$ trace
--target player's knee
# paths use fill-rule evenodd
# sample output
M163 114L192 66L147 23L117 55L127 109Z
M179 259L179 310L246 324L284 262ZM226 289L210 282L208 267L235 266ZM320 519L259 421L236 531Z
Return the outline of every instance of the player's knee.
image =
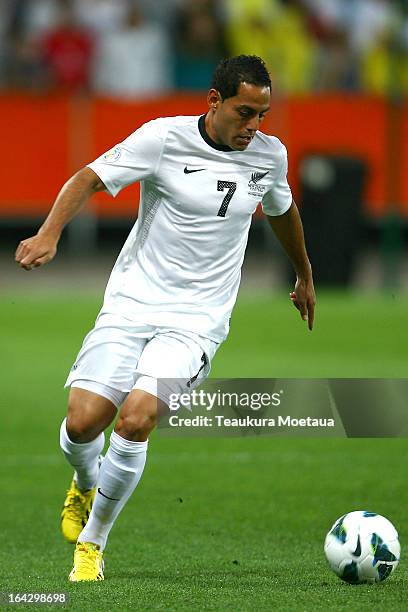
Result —
M85 443L91 441L100 433L98 426L90 416L90 412L85 405L78 406L75 401L70 401L68 407L68 411L66 424L67 434L71 441L77 443Z
M83 443L91 441L95 437L93 433L93 428L85 421L76 417L69 417L68 415L66 426L68 436L71 441L77 443Z
M126 439L136 441L141 441L146 440L151 431L154 429L157 420L156 413L148 410L138 410L127 411L123 416L120 416L115 427L115 432Z

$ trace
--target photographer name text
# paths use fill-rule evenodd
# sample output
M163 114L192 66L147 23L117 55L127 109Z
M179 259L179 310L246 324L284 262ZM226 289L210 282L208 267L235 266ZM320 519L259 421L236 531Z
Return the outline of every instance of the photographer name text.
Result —
M279 415L273 418L262 418L249 416L233 418L226 417L223 415L206 416L198 415L194 417L180 417L177 415L171 415L168 420L170 427L190 427L194 428L221 427L257 427L272 428L287 427L296 428L300 427L319 428L327 428L335 426L335 420L331 418L317 418L313 417L297 418L287 415Z

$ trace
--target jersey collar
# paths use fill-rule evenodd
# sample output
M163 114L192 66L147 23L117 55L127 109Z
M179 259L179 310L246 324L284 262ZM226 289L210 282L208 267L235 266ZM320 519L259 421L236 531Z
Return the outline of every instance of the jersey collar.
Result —
M211 147L219 151L228 152L235 151L227 145L218 144L211 139L206 130L205 125L205 119L206 115L201 115L198 122L198 127L200 134L205 142Z

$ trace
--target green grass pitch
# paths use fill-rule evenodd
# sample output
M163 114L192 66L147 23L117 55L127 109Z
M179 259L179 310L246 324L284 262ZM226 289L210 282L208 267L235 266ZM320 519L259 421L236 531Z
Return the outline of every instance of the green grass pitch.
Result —
M67 580L74 549L60 538L58 515L71 474L58 448L58 430L65 411L66 392L61 388L84 335L91 326L99 306L98 299L69 295L29 297L18 294L2 297L0 306L2 367L0 446L0 591L69 592L71 610L120 610L223 611L406 610L408 597L406 550L408 491L408 439L399 439L211 438L166 438L153 434L143 480L112 531L106 553L105 583L71 585ZM407 377L407 298L359 297L321 293L314 332L310 334L287 298L242 297L234 311L231 335L214 360L212 377ZM341 582L328 569L322 550L326 531L338 516L354 509L367 509L386 515L399 528L403 558L394 576L382 585L351 586Z

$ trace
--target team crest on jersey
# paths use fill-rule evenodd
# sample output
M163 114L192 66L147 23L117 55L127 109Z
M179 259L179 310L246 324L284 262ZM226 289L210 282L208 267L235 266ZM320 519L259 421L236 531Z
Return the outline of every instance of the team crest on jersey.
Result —
M257 195L255 196L263 195L266 189L266 185L259 184L259 180L260 181L267 175L269 171L261 172L257 171L252 173L248 185L249 191L249 195Z
M116 161L120 158L121 154L121 148L118 146L107 152L102 156L105 161L112 162Z

